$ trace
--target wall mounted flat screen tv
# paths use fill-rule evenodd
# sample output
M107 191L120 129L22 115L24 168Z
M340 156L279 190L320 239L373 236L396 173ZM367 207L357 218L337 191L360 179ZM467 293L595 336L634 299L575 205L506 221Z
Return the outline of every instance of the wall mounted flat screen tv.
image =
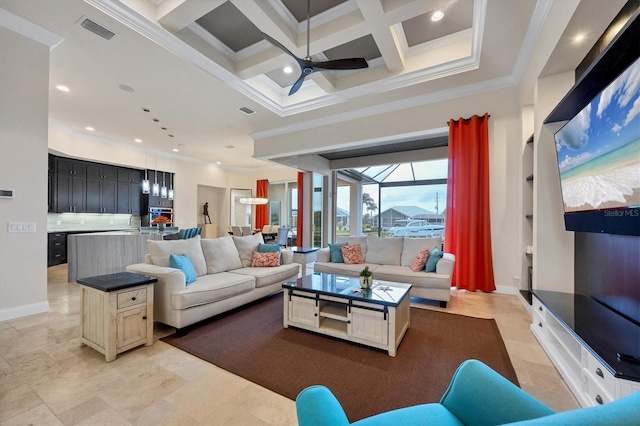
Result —
M640 59L638 59L605 88L582 110L555 134L555 140L564 207L566 230L631 235L640 235Z

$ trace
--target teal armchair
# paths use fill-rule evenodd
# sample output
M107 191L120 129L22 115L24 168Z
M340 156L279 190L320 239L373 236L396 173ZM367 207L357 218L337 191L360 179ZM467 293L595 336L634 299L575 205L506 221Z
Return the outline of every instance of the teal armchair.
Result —
M638 426L640 417L640 392L601 406L556 413L546 406L478 360L468 360L461 364L456 371L448 388L439 403L431 403L403 408L379 414L353 423L362 426L403 425L500 425L505 424L528 425L621 425ZM339 402L327 387L316 385L303 390L296 399L296 406L299 426L345 426L350 424Z

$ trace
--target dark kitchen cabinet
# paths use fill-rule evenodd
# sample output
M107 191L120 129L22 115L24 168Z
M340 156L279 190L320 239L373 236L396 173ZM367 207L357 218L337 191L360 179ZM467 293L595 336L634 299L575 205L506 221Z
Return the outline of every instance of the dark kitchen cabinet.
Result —
M141 210L141 183L117 182L117 213L128 214L140 214Z
M119 168L118 171L117 196L117 213L128 214L141 214L142 181L143 177L142 171L133 169Z
M144 176L144 170L133 169L60 157L49 154L48 212L103 213L141 214L143 201L142 196L142 180Z
M116 213L117 209L117 176L118 168L116 167L97 164L87 164L86 194L86 202L85 211L89 213Z
M118 167L99 164L89 163L87 166L87 179L114 181L118 180Z
M67 257L66 242L67 234L63 232L52 232L48 234L48 266L58 265L67 262Z
M65 212L85 212L86 190L86 163L81 161L61 158L56 158L56 173L55 192L56 196L55 211L60 213Z
M112 181L92 179L87 179L86 194L86 206L85 211L89 213L117 213L117 190L118 182Z

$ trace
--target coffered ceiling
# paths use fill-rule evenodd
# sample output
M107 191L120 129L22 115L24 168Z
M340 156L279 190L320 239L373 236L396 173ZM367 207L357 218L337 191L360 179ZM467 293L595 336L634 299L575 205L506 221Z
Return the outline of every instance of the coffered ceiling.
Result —
M268 167L271 163L252 158L254 136L315 122L337 114L364 114L367 109L395 104L409 95L426 95L435 91L450 97L463 96L462 86L481 91L517 85L548 14L550 0L311 0L310 31L307 35L306 0L0 0L0 24L27 34L45 30L51 37L50 124L67 133L143 149L166 151L192 161L219 162L222 167L247 168ZM584 44L558 46L553 72L573 70L626 1L582 0L566 34L588 27L590 34ZM307 77L300 90L290 97L287 92L301 73L294 59L262 38L261 32L268 34L301 59L309 53L314 62L364 56L370 67L361 70L316 72ZM108 41L81 24L88 19L114 35ZM55 90L60 83L70 88L69 93ZM431 20L436 11L444 13L440 21ZM294 70L285 74L286 65Z

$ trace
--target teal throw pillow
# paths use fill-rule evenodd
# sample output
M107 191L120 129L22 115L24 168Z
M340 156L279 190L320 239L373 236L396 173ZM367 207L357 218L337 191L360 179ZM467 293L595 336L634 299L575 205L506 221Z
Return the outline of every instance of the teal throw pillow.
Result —
M258 247L258 252L264 253L265 252L280 252L281 250L281 246L277 244L266 244L260 243Z
M282 247L278 244L269 244L259 243L258 249L257 251L261 253L270 252L280 252L282 251ZM283 258L281 253L280 260L281 265L283 262Z
M195 270L192 264L187 255L176 255L172 254L169 258L169 266L175 268L182 270L185 275L187 285L196 281L196 275Z
M425 267L425 271L428 272L435 272L436 270L436 265L438 261L442 258L444 253L439 249L436 247L431 251L426 263Z
M344 263L344 260L342 252L340 247L346 245L346 243L340 243L338 244L328 244L330 251L330 262L335 263Z

